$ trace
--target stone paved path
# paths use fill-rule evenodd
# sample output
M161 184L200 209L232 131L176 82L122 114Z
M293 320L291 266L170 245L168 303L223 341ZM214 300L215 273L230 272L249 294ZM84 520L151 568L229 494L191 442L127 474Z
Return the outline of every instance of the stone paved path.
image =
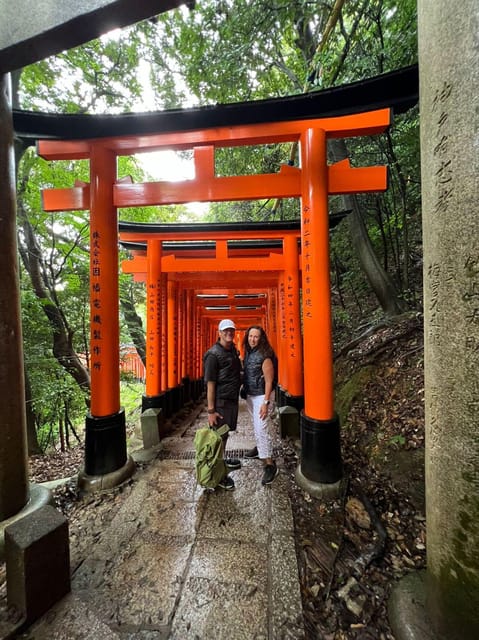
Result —
M273 484L265 487L260 484L262 469L260 460L242 460L242 468L231 473L236 485L235 491L204 492L195 482L192 440L196 428L206 422L206 414L202 410L193 422L184 424L161 443L156 459L136 474L131 490L106 529L97 532L83 560L76 559L72 579L72 593L57 605L22 637L32 640L134 639L145 640L298 640L304 639L298 572L294 544L293 520L288 494L289 479L279 458L280 473ZM240 455L254 444L245 405L242 401L237 433L231 435L227 447Z

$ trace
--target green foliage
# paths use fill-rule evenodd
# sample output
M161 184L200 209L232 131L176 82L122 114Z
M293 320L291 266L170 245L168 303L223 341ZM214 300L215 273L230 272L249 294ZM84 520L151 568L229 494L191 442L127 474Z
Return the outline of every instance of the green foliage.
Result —
M137 422L141 414L142 396L144 393L144 384L135 380L130 376L126 374L122 374L121 378L120 391L121 405L125 411L126 424L133 424Z
M206 221L217 222L261 222L277 220L297 220L300 214L299 209L299 202L295 199L282 199L276 207L276 200L269 200L241 201L212 203L205 218Z
M399 434L394 436L393 436L389 439L388 444L390 446L394 448L399 448L403 447L406 443L406 439L403 435Z
M284 41L283 29L286 21L291 22L289 3L274 6L262 1L252 3L247 0L240 0L233 3L210 1L197 3L194 11L179 10L160 15L156 37L157 47L153 57L154 68L158 67L157 78L163 78L166 73L176 72L189 90L179 96L199 101L203 104L234 102L281 94L285 89L284 75L271 72L277 51L282 58L281 45ZM162 88L159 84L155 87L161 96ZM219 78L224 78L227 82L220 82Z
M137 69L142 53L142 42L134 28L118 31L25 68L22 74L20 96L22 107L26 109L70 113L113 113L122 111L140 95L141 89Z
M162 14L155 29L148 29L147 37L156 43L150 57L157 80L154 90L171 106L183 106L187 98L191 104L225 103L298 93L310 88L323 88L367 77L413 63L417 60L416 0L350 0L344 3L340 19L323 48L323 34L331 14L329 5L295 0L291 2L274 2L242 0L230 1L204 0L191 11L182 8ZM172 79L182 89L172 97Z
M52 359L45 358L41 367L38 362L33 370L34 374L31 378L33 393L32 404L36 417L38 428L37 435L40 447L44 450L47 445L54 446L59 437L59 426L61 421L64 426L65 416L70 420L79 436L83 433L82 425L85 419L86 409L83 395L79 391L72 378ZM44 375L42 379L41 375L42 371Z
M350 325L351 319L350 315L347 310L338 306L333 308L333 327L337 325L347 326Z
M342 84L383 73L415 63L417 59L416 0L404 0L400 2L396 0L352 0L344 4L341 22L343 28L334 30L326 50L321 52L319 59L315 61L319 69L320 80L317 84L321 88Z

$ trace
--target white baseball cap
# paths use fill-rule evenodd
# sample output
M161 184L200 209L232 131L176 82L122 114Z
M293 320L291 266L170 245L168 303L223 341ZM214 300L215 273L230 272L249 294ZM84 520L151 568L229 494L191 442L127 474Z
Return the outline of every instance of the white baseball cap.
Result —
M229 319L223 319L219 324L218 328L220 332L229 328L236 330L236 329L235 325L233 321Z

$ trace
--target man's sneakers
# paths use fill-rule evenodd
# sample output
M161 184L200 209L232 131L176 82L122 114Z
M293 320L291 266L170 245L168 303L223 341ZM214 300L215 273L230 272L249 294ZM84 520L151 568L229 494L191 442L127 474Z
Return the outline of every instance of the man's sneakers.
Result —
M279 472L275 462L270 465L265 465L263 476L261 481L262 485L266 485L271 484Z
M254 459L259 457L258 454L258 450L256 446L255 447L249 450L244 453L244 457L247 459Z
M235 489L235 485L233 480L230 476L226 476L219 482L218 487L228 491L233 490Z
M241 467L241 463L239 459L233 458L225 458L224 461L228 470L233 470L240 469Z

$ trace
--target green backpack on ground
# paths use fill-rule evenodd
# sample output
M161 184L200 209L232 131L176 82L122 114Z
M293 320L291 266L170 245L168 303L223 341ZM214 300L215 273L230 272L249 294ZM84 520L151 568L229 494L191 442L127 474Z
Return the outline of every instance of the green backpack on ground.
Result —
M228 425L223 425L216 430L209 427L203 427L197 430L194 438L195 454L196 476L198 484L205 488L214 489L225 476L227 471L223 456L223 446L222 435L226 434L229 430Z

